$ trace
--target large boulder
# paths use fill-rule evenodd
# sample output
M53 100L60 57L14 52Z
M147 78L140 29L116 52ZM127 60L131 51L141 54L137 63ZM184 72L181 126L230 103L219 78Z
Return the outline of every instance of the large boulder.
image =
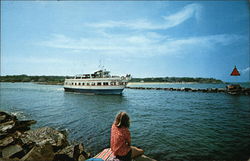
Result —
M2 157L5 158L11 158L18 157L18 153L20 153L24 150L23 149L20 145L12 145L5 147L2 151Z
M62 149L57 152L54 158L54 161L75 161L74 157L73 159L74 153L74 147L75 146L72 145L68 146Z
M87 153L85 153L83 144L79 144L74 146L74 152L73 157L75 160L79 160L78 159L80 155L84 155ZM87 157L86 155L85 157Z
M8 137L4 137L6 138L0 140L0 147L4 147L12 143L13 141L14 143L14 141L13 137L9 136Z
M0 123L5 121L7 116L3 114L0 112Z
M0 124L0 133L7 133L11 131L14 127L15 125L15 121L13 120L11 120Z
M15 128L14 126L15 130L24 131L30 130L30 127L32 124L36 124L36 121L34 120L27 120L23 121L16 121Z
M89 155L84 151L84 147L83 144L79 144L74 146L72 145L68 146L63 149L58 151L55 156L54 161L83 161L87 159L85 158L89 158Z
M79 156L77 161L85 161L87 159L83 156L85 155L81 155Z
M13 115L11 115L5 112L1 111L0 112L0 123L6 122L12 120L17 120L17 117Z
M54 154L52 145L48 143L38 146L34 146L21 160L22 161L53 161L54 157Z
M35 144L39 145L43 145L47 143L50 143L53 147L56 152L57 150L65 147L69 144L67 140L67 136L65 135L61 132L49 127L43 127L38 129L26 131L21 138L22 142L25 144L30 144L34 142Z
M31 125L37 123L35 122L37 121L33 120L20 121L16 118L17 117L6 113L2 111L0 111L0 139L2 139L8 135L15 133L17 131L19 131L23 132L29 130Z

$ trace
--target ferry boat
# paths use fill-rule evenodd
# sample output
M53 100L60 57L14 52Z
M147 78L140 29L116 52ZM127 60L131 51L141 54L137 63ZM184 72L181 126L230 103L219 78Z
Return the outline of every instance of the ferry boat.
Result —
M131 80L131 76L128 74L125 76L112 76L110 75L110 71L107 71L104 69L96 71L92 74L87 74L77 75L73 78L67 79L65 79L64 85L64 89L65 91L74 92L86 93L101 94L122 94L122 92L126 86L129 80Z

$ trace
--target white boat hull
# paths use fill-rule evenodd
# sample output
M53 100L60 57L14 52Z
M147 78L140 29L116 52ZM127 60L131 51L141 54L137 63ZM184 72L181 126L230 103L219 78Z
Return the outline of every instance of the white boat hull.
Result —
M72 92L85 93L102 94L122 94L123 89L124 91L125 86L114 86L104 87L88 86L82 86L84 87L78 86L80 87L74 86L64 86L64 90L67 92Z

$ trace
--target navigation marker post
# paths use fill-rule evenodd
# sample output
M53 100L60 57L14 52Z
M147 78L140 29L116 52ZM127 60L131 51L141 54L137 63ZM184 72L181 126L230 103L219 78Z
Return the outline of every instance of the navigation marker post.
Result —
M241 92L242 86L241 88L240 84L233 84L226 86L227 91L229 94L233 94L234 95L239 94L240 90ZM237 68L235 67L237 66L235 66L231 74L229 75L234 76L240 76L240 74Z

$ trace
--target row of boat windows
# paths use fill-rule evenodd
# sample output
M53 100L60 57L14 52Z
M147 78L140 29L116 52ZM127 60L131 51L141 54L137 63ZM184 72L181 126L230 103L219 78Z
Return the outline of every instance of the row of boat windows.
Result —
M94 83L96 82L88 83L75 83L65 82L65 85L77 85L82 86L86 85L89 86L89 85L93 86L98 85L96 86L101 86L104 85L102 86L115 85L125 85L128 83L124 82L100 82Z
M105 75L103 76L95 75L91 75L91 78L90 75L86 75L88 76L80 77L74 77L74 79L84 79L97 78L107 78L111 77L112 78L119 78L119 76L109 76Z

